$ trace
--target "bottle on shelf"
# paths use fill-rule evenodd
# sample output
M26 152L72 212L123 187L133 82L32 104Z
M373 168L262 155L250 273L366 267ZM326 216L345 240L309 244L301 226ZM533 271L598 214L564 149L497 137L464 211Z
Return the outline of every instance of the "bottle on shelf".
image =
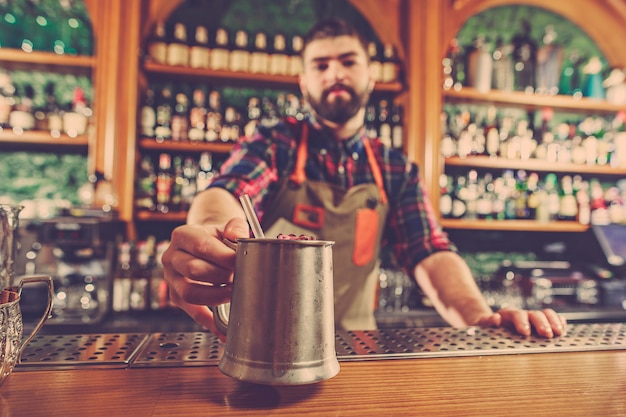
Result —
M198 192L205 190L207 188L214 176L213 168L213 158L211 152L202 152L199 159L198 170L196 178L196 186Z
M210 90L208 98L208 104L206 120L206 129L205 140L208 142L216 142L220 137L223 122L221 100L221 93L217 90Z
M227 106L224 111L223 123L220 134L220 140L223 142L235 142L239 139L240 135L241 129L239 125L237 116L237 112L233 106Z
M130 310L139 311L143 311L148 309L150 305L150 291L151 268L149 264L151 255L149 241L141 241L136 243L136 253L134 267L131 276L131 285L129 297L129 304Z
M442 61L443 75L443 88L447 90L451 89L459 90L467 83L465 74L466 70L466 64L462 48L457 37L451 39L446 55Z
M216 71L229 69L230 55L231 53L229 48L230 44L229 38L229 34L226 28L221 27L216 30L216 33L213 47L211 48L210 59L210 69Z
M519 32L512 37L513 50L512 54L514 62L515 78L515 90L524 91L528 93L533 93L536 85L536 56L537 46L535 41L530 37L531 29L530 24L527 20L523 20Z
M297 76L302 73L303 67L301 55L304 44L303 38L299 35L292 36L289 54L289 66L288 75L293 76Z
M143 102L140 112L140 135L145 138L155 138L156 113L155 104L154 90L148 86L148 89L146 90Z
M183 180L181 191L181 205L180 209L184 211L188 210L198 190L197 187L197 164L191 156L188 156L184 159L182 176Z
M207 28L202 25L197 25L195 29L195 34L194 39L189 49L189 66L192 68L210 69L210 50L208 32Z
M468 53L467 59L468 61L467 70L470 86L482 93L486 93L490 91L492 82L493 62L492 54L490 52L488 48L484 34L479 34L474 41L472 49Z
M147 41L147 51L148 55L147 58L152 62L159 64L167 64L167 60L168 44L166 34L165 23L161 21L155 24L151 35Z
M170 206L169 210L172 212L177 212L182 210L182 193L184 184L183 167L183 159L181 155L177 155L172 158L173 163L173 167L172 172L173 178L171 192L170 202Z
M382 60L379 53L379 45L373 41L368 42L368 54L370 62L370 67L375 81L378 82L382 81L383 75L383 69Z
M15 89L16 101L10 114L9 119L9 123L15 133L19 134L25 131L35 129L34 105L33 102L35 94L34 88L29 84L25 84L21 90Z
M378 104L377 115L378 123L378 135L381 141L388 147L392 147L391 138L391 125L389 103L387 99L381 99Z
M553 25L547 25L545 28L541 46L537 49L536 66L536 93L541 94L555 95L559 93L559 77L561 73L561 69L563 58L563 47L556 42L557 34Z
M49 22L42 4L39 0L26 0L21 4L24 8L24 35L21 42L22 44L21 48L26 52L39 51L52 51L52 45L51 40L54 36L51 30L51 22Z
M160 143L171 140L172 136L172 130L171 126L173 109L172 100L172 88L168 85L164 85L160 90L156 102L156 122L154 132L155 130L155 140Z
M558 216L558 220L575 221L578 217L578 203L575 196L573 186L573 181L571 175L564 175L561 179L560 196L560 200Z
M495 48L492 54L493 63L492 86L495 89L505 91L514 91L514 66L512 56L512 45L509 43L505 43L503 39L500 36L496 41Z
M21 43L23 28L23 24L20 18L23 17L23 8L15 2L9 2L6 0L0 1L0 20L1 24L0 39L0 47L17 49L21 47Z
M132 247L130 242L122 242L118 245L117 252L117 260L113 283L112 306L113 311L118 312L122 312L130 310L130 301L129 296L131 291L132 259Z
M580 53L576 48L569 50L565 57L559 79L559 94L570 95L578 98L582 97L582 72L581 74L582 58Z
M171 159L171 155L167 153L161 153L159 156L159 162L155 180L156 192L156 211L163 213L167 213L170 211L170 207L172 195L172 189L174 178L172 171Z
M206 97L205 88L197 86L194 89L192 93L192 104L189 113L189 131L188 136L190 141L195 142L201 142L205 140L206 128L207 107L206 106Z
M255 34L254 42L254 46L250 54L249 71L251 73L255 73L264 74L268 73L269 69L269 57L267 41L267 34L263 32L259 32Z
M164 278L164 268L162 260L163 254L169 245L169 241L165 240L157 242L155 252L154 261L151 273L150 300L150 308L153 310L159 310L167 308L169 304L168 288L167 283Z
M234 46L230 53L229 70L235 72L248 72L250 67L250 49L248 43L248 32L243 29L240 29L235 32Z
M366 136L371 139L374 139L378 137L378 123L377 110L375 104L368 104L366 107L365 120L365 124Z
M400 63L395 46L390 43L386 43L383 47L382 77L381 81L386 83L398 81L400 78L400 74L401 68Z
M256 129L260 121L262 114L261 101L258 96L253 96L248 99L246 118L246 123L244 127L243 132L246 137L251 137Z
M61 21L61 33L59 38L55 43L55 51L57 54L80 55L91 55L93 51L93 33L91 29L84 5L80 2L60 1L62 12L60 13Z
M288 75L289 63L289 59L287 53L287 44L285 34L279 33L274 35L273 44L269 58L269 74L276 75Z
M391 127L392 131L391 136L392 147L396 149L403 149L404 143L404 129L403 110L402 106L398 104L394 104L392 107L391 116Z
M84 91L81 87L75 87L73 93L70 110L63 113L63 127L66 134L71 137L77 137L85 134L89 117L91 116L92 112L88 106L86 97Z
M55 95L55 85L52 81L46 84L44 89L45 97L44 111L45 113L46 129L50 132L52 137L58 138L63 130L63 120L60 106Z
M6 71L0 69L0 129L8 128L10 127L9 118L15 104L15 87L12 81L11 74Z
M156 174L153 160L151 156L146 154L142 156L137 170L136 177L135 193L134 204L136 209L141 210L156 211Z
M167 46L167 64L173 66L189 66L189 55L190 51L186 27L183 23L178 22L174 25L172 38Z
M178 90L175 95L171 121L171 140L174 142L186 142L190 139L188 138L189 126L189 100L185 85L180 85Z

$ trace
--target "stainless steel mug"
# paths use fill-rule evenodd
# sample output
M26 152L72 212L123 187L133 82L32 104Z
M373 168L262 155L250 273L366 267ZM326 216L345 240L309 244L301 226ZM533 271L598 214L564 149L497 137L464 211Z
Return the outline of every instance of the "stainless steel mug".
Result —
M335 242L316 240L293 240L248 238L238 240L231 302L214 308L216 324L226 335L226 342L219 366L221 372L237 380L268 385L296 385L313 383L332 378L340 371L336 355L335 339L332 247Z
M13 284L12 281L14 274L14 264L16 257L16 250L18 219L19 214L24 206L17 206L6 204L0 204L0 292Z
M15 289L9 288L0 291L0 386L13 370L16 364L20 362L21 355L28 344L41 328L51 313L54 293L52 276L35 276L23 278ZM37 324L26 339L22 342L23 328L23 324L21 310L19 305L23 284L38 283L45 282L48 287L48 299L46 309Z

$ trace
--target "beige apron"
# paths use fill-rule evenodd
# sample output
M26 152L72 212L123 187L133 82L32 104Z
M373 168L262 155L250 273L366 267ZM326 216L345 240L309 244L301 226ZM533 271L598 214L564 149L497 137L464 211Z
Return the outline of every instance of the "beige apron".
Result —
M308 125L305 121L302 125L301 139L298 148L295 168L290 177L279 182L279 189L273 201L265 211L262 222L266 237L275 237L280 233L314 235L317 239L336 241L333 247L335 319L337 329L352 330L368 330L377 328L374 315L376 290L378 286L378 272L380 243L388 209L387 198L383 185L381 173L368 140L363 142L376 183L358 185L348 189L328 183L306 180L304 169L307 157Z

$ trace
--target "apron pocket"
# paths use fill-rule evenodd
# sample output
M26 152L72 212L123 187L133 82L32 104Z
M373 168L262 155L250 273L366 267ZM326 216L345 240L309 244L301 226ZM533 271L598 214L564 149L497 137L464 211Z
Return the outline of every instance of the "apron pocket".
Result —
M379 214L376 210L367 208L362 208L357 210L356 215L355 235L352 259L355 266L363 266L368 264L374 257L375 253L376 241L378 230Z

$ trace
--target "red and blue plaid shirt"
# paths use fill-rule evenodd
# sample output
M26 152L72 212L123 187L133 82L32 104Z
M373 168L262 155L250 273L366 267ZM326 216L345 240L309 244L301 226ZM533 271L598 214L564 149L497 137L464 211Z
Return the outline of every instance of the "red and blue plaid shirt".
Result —
M415 265L435 251L457 250L437 223L430 201L422 185L417 165L409 162L401 151L388 148L379 140L369 140L381 171L390 205L381 247L390 249L396 262L412 274ZM240 139L209 187L222 187L229 191L237 198L243 194L248 194L254 203L258 216L262 218L265 208L276 190L276 181L290 175L294 168L300 128L294 120L285 120L272 127L260 126L252 137ZM313 119L304 122L310 124L308 143L308 157L305 168L307 178L316 181L323 181L347 188L364 183L375 183L362 141L366 138L364 129L348 140L338 142Z

